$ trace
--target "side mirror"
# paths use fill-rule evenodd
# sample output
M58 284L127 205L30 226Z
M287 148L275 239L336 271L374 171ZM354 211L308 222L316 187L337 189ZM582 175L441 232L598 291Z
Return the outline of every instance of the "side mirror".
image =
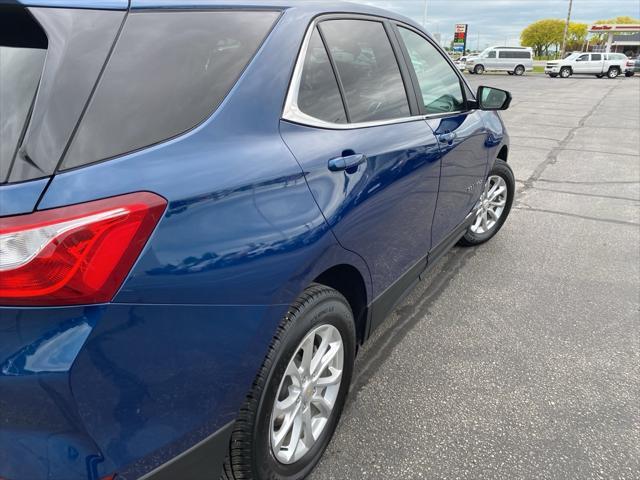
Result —
M479 86L477 93L478 108L481 110L495 111L496 110L506 110L510 105L512 98L511 94L507 91L491 87L483 86Z

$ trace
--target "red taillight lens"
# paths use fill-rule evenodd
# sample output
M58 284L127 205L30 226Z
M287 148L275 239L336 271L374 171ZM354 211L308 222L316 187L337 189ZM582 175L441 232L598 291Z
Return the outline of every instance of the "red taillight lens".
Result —
M166 199L145 191L71 206L36 212L28 215L0 218L0 305L24 305L31 306L100 303L110 301L122 283L162 215L166 206Z

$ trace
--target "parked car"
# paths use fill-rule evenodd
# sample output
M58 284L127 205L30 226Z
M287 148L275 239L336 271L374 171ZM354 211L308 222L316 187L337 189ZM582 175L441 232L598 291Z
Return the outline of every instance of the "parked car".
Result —
M454 63L458 69L459 70L463 72L466 70L466 65L467 57L465 56L463 56L459 58L455 60L454 59Z
M626 64L625 73L625 77L630 77L635 75L635 73L640 72L640 56L633 59L629 59Z
M486 49L477 56L468 56L466 63L466 69L473 74L481 74L487 71L502 71L506 72L510 75L522 75L527 71L533 71L533 52L531 48L525 47L502 47L494 46Z
M382 10L350 4L244 0L199 1L197 10L186 9L180 0L112 0L108 2L30 0L28 5L0 5L1 104L0 217L0 477L13 480L182 479L300 479L311 473L333 434L349 389L356 352L405 294L453 244L478 245L494 237L507 219L516 190L508 163L509 139L497 110L508 108L511 98L507 91L482 86L474 93L442 49L413 21Z
M547 62L544 70L546 74L553 78L560 76L562 78L567 78L575 74L589 74L594 75L599 78L606 76L610 78L615 78L625 71L627 67L628 58L624 54L614 53L574 53L562 60Z

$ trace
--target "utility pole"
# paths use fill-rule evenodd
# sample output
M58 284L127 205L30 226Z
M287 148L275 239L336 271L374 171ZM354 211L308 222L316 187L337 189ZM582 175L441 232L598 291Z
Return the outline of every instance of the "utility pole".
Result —
M564 29L560 58L563 59L565 55L566 40L567 38L568 30L570 22L572 6L572 1L574 0L569 0L569 4L567 17Z
M425 0L424 2L423 21L422 23L424 28L426 29L427 18L427 14L428 0Z

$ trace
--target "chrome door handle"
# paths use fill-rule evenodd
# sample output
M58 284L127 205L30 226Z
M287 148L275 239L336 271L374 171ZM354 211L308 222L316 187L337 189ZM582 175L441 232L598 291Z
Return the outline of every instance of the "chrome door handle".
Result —
M330 171L337 171L348 170L357 166L365 162L367 159L366 155L362 154L355 154L347 156L339 157L329 160L328 167Z

